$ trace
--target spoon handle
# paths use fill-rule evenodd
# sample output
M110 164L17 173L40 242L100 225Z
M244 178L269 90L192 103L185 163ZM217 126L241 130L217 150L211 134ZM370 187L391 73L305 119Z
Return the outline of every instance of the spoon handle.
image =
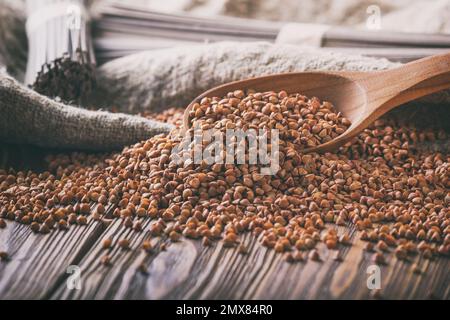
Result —
M370 112L379 116L399 105L445 89L450 88L450 53L433 56L415 61L395 69L378 72L359 80L359 84L367 89L367 104Z

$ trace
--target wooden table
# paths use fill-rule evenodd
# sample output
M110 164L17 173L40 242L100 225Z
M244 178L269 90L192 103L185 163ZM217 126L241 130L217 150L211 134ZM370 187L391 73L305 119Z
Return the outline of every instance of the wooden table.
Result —
M160 249L161 244L170 243L167 239L159 238L152 240L155 248L152 254L148 254L139 248L143 240L150 237L147 231L139 233L130 229L124 230L116 219L102 222L91 221L87 226L76 226L65 232L54 232L48 235L36 235L26 226L8 221L7 229L0 229L0 251L8 251L11 260L0 263L0 299L247 299L364 299L368 298L409 299L450 299L450 259L444 257L428 260L417 255L406 261L398 261L391 252L386 257L389 264L380 266L381 290L368 290L367 283L369 276L368 267L372 265L371 254L363 250L364 244L352 227L338 227L338 232L348 231L352 236L353 246L339 247L339 255L344 261L335 261L335 251L330 251L320 243L318 247L322 261L318 262L309 260L292 264L284 261L283 256L265 248L249 233L241 239L250 251L245 255L239 254L236 250L223 247L221 243L216 243L210 248L204 248L199 241L185 239L181 242L169 245L165 251ZM131 250L125 251L115 246L109 251L101 249L102 240L110 237L115 241L124 237L131 240ZM74 264L80 268L81 290L67 288L67 281L72 275L66 271ZM103 266L100 261L106 253L112 257L111 266ZM148 220L144 225L144 230L148 230ZM3 152L3 161L5 165L5 152Z

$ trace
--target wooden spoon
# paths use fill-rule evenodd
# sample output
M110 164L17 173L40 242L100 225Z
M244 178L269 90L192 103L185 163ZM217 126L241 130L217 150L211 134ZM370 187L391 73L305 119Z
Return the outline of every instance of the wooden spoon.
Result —
M305 152L326 152L335 150L357 135L382 115L396 107L410 101L442 90L450 88L450 53L433 56L412 62L395 69L371 72L311 72L276 74L228 83L206 91L189 104L184 114L184 128L189 128L191 124L189 114L193 104L205 97L221 97L232 91L253 89L259 92L284 90L289 93L300 93L309 97L315 96L322 100L329 101L347 118L352 122L351 126L341 135L330 141L316 147L305 149Z

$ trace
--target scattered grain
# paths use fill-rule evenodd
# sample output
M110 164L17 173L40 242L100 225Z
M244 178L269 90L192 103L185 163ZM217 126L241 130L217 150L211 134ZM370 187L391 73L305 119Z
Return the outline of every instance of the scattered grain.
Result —
M112 244L112 240L111 238L107 238L105 239L104 239L102 243L103 249L107 249L111 248Z
M120 239L118 243L119 247L123 249L124 250L126 250L130 248L130 243L128 239Z
M314 248L321 240L330 249L335 249L338 244L350 244L349 235L336 236L329 224L354 224L360 232L359 238L369 242L365 248L373 250L374 242L380 254L392 246L398 259L419 251L428 259L438 254L448 255L450 239L448 232L450 196L448 189L449 158L447 154L417 149L417 143L448 139L448 133L436 130L428 131L405 125L393 117L380 119L337 152L321 155L314 153L306 154L301 150L326 142L344 132L351 125L330 103L296 94L281 92L244 92L239 90L222 97L205 98L194 106L190 115L191 123L222 130L256 128L266 129L277 128L280 133L280 171L274 176L260 176L258 166L246 165L175 163L172 154L182 154L175 149L183 143L176 130L168 135L160 135L126 148L122 152L110 155L94 156L78 153L68 156L51 156L48 160L48 172L40 174L30 171L11 171L0 175L0 229L7 219L29 224L33 232L47 233L74 224L87 224L89 214L96 221L106 214L105 204L118 206L110 213L114 219L123 219L126 224L141 230L135 219L151 219L150 234L155 237L167 234L171 240L180 234L193 239L201 239L209 246L212 239L222 239L224 245L240 248L238 239L245 231L261 236L262 245L284 253L293 249L305 251L310 249L310 259L319 255ZM158 115L166 120L172 117L182 120L182 113L170 112ZM168 225L173 223L177 227L165 234Z
M8 253L4 251L0 251L0 260L2 261L6 261L10 258L9 257Z

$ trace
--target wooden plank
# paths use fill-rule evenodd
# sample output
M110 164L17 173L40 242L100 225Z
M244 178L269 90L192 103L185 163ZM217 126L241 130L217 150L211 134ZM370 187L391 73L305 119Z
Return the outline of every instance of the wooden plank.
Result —
M282 256L261 246L253 236L248 234L241 239L249 249L248 255L241 255L235 250L223 247L221 243L217 243L211 248L203 248L199 241L187 240L170 245L165 251L156 250L151 256L137 249L144 239L150 236L146 233L137 233L133 231L124 231L118 222L114 222L79 263L85 287L81 290L70 290L62 283L55 293L52 299L318 299L364 299L371 298L371 291L367 287L367 267L373 264L371 254L363 250L364 244L352 230L355 241L353 246L339 248L344 261L340 262L334 260L334 253L325 248L321 243L318 248L323 261L317 262L309 260L293 264L285 262ZM398 261L391 252L387 257L390 264L381 267L381 297L391 299L409 298L422 299L433 297L441 299L449 299L449 276L450 260L444 257L433 261L422 260L418 263L424 271L420 274L413 273L413 262ZM100 259L106 252L99 247L102 240L109 237L117 241L124 236L130 239L133 250L126 251L116 248L108 252L112 259L113 266L107 267L101 265ZM160 238L154 240L156 247L167 241ZM143 274L141 265L146 266ZM413 260L421 260L417 255Z
M193 259L198 255L188 241L178 244L184 249L175 257L157 248L168 240L158 239L151 239L155 249L155 255L149 255L140 249L142 242L150 237L147 231L139 233L131 229L126 229L121 226L121 222L117 220L110 225L79 264L82 281L85 285L83 290L71 290L62 285L52 297L59 299L118 299L136 293L135 286L139 286L146 297L157 299L167 294L170 289L178 284L183 277L183 270L186 270L186 259ZM147 273L155 276L150 278L150 283L154 282L149 292L145 292L146 288L142 286L143 281L138 281L143 276L140 266L150 264L157 256L161 258L151 266ZM124 237L130 240L130 250L124 250L118 247L117 242ZM112 249L104 250L101 245L106 238L113 239ZM111 257L111 266L106 266L101 263L101 258L106 254ZM151 221L145 221L144 228L148 227ZM173 270L173 266L180 267Z
M446 48L450 48L450 36L447 34L435 34L419 33L399 32L385 31L379 30L373 31L344 27L333 26L324 33L322 47L367 47L390 48Z
M5 262L0 262L0 299L46 299L51 293L66 277L67 268L71 265L76 265L85 255L87 249L91 247L96 238L100 236L105 228L104 222L92 222L87 226L72 226L67 232L54 232L48 235L34 234L27 226L9 222L6 229L0 229L0 251L6 251L9 256L9 260Z

